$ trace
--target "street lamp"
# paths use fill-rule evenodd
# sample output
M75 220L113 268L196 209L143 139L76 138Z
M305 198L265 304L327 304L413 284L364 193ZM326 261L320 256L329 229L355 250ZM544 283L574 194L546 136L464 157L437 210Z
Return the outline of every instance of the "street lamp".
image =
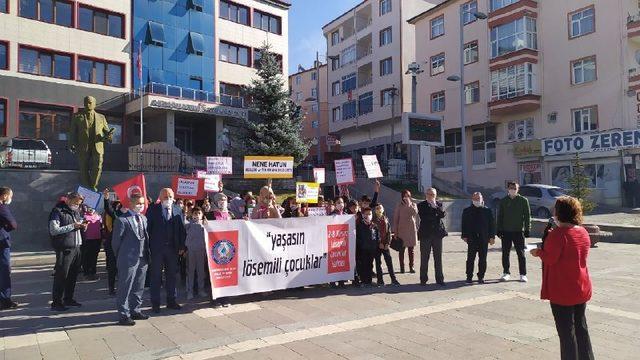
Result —
M461 135L462 142L461 145L461 165L462 169L461 182L463 192L467 194L467 157L466 136L465 113L465 95L464 72L464 15L471 15L477 19L487 19L487 14L480 12L473 12L467 11L460 7L460 45L460 71L459 75L452 75L446 78L449 81L456 82L460 82L460 113Z
M419 185L422 191L426 191L427 188L431 187L431 155L430 146L423 145L419 145ZM408 65L408 69L404 74L412 76L412 92L411 113L417 113L417 75L424 72L420 67L420 66L417 62L413 62Z

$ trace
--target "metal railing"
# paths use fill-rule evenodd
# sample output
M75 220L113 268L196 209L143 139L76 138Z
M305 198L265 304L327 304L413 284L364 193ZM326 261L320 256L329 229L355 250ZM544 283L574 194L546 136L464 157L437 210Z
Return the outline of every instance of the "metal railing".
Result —
M244 98L237 96L223 94L219 96L212 92L178 86L159 83L151 82L146 84L144 90L145 94L154 94L196 101L201 101L221 104L236 107L244 107Z
M192 173L198 170L206 169L206 156L192 155L187 154L179 150L147 149L142 149L133 147L128 150L128 171L153 172L169 172Z
M372 54L372 47L370 47L363 52L358 52L356 60L358 61Z
M373 77L371 74L370 76L365 78L358 82L358 88L361 88L368 85L372 83L373 79Z

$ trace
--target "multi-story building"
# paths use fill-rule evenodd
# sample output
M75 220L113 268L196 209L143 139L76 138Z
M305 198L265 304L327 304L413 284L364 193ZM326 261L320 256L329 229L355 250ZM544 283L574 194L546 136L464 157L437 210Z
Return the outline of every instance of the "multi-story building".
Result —
M40 138L46 141L54 154L54 162L60 164L74 163L71 154L66 151L67 130L72 114L83 106L83 96L92 95L100 102L129 91L131 84L130 34L131 6L129 1L106 1L87 0L82 2L61 0L52 1L34 0L15 1L1 0L0 5L0 138L18 137ZM114 138L115 145L122 143L122 118L119 114L107 113L109 122L116 130Z
M289 76L289 85L291 96L291 100L301 107L304 117L302 136L306 139L311 140L312 146L309 151L309 155L308 159L311 163L316 164L326 163L329 159L327 159L327 152L335 151L339 151L339 145L335 143L335 138L329 136L329 113L327 99L327 64L319 64L309 69L299 69L300 71Z
M288 10L291 2L284 0L115 0L111 1L89 0L26 0L18 1L0 0L0 137L27 137L44 139L53 150L55 167L74 167L75 162L66 148L66 134L71 114L83 106L83 97L90 94L97 98L99 111L107 115L109 124L116 129L114 143L106 150L112 155L105 157L105 168L110 169L113 160L123 164L116 167L126 169L127 147L140 143L140 118L142 113L144 128L144 143L163 143L165 147L176 147L186 153L200 155L220 154L230 146L228 131L249 115L241 89L255 77L261 46L267 42L282 61L283 70L288 67Z
M583 0L559 1L511 0L448 0L409 20L416 30L416 61L427 64L427 71L418 77L418 111L443 116L446 131L444 147L434 149L434 176L455 184L461 181L462 135L466 140L467 175L466 181L470 189L502 189L506 180L516 179L523 183L544 183L567 187L567 178L572 172L573 149L544 149L542 140L553 140L549 144L563 143L584 135L595 139L613 129L638 129L639 77L636 69L640 66L640 26L637 1L617 0L604 2ZM635 179L635 169L640 168L640 143L625 149L615 146L602 146L600 151L582 152L581 156L597 201L618 205L622 203L624 182ZM452 75L460 75L460 12L462 7L464 35L464 84L447 80ZM461 131L460 110L461 104L460 85L464 85L465 135ZM473 13L478 11L488 15L486 20L476 18Z
M401 144L401 114L411 110L411 77L405 74L406 66L415 59L414 27L407 23L408 19L434 6L436 1L365 0L324 26L323 32L327 42L328 76L329 132L339 136L343 152L349 152L353 155L376 154L383 165L391 158L404 159L416 164L418 150Z

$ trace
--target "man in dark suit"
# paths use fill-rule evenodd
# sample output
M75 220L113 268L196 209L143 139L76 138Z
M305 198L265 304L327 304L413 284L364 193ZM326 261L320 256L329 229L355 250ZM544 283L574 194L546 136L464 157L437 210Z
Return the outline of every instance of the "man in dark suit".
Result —
M149 317L141 312L142 298L149 259L149 237L147 231L147 219L142 213L145 206L145 199L142 194L136 193L130 196L130 209L120 217L115 218L112 240L112 247L117 260L118 278L118 288L117 301L120 318L119 325L135 325L135 320L145 320Z
M428 264L431 252L433 249L436 282L441 286L445 286L442 264L442 249L443 239L447 234L442 220L446 215L442 203L436 200L437 196L437 191L433 187L426 190L426 200L418 204L418 213L420 220L418 235L420 242L420 254L421 258L420 271L420 282L424 287L428 280Z
M11 309L15 308L19 305L11 299L11 265L10 258L11 238L9 233L17 228L17 223L8 207L12 201L13 193L11 189L7 187L0 187L0 310Z
M472 283L474 265L476 254L479 256L478 265L478 283L484 284L484 277L487 266L487 262L488 244L495 244L495 225L493 211L484 205L482 194L476 191L472 196L472 205L463 210L462 219L462 232L461 237L468 245L466 268L467 283Z
M184 253L186 234L182 212L178 206L174 204L174 194L171 188L165 188L160 191L160 204L152 204L147 211L148 231L150 238L151 264L151 295L152 309L154 313L160 313L160 291L163 267L165 271L165 288L167 304L167 308L177 310L182 308L176 301L176 277L178 269L178 257Z

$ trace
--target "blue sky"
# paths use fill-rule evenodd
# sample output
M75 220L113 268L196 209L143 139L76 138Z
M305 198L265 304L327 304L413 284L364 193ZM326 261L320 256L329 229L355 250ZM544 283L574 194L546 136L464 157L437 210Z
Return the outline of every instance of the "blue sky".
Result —
M296 72L299 64L306 68L312 67L315 58L316 50L320 52L322 62L326 62L323 55L326 53L326 41L322 32L322 26L362 1L363 0L292 0L292 6L289 13L289 74Z

